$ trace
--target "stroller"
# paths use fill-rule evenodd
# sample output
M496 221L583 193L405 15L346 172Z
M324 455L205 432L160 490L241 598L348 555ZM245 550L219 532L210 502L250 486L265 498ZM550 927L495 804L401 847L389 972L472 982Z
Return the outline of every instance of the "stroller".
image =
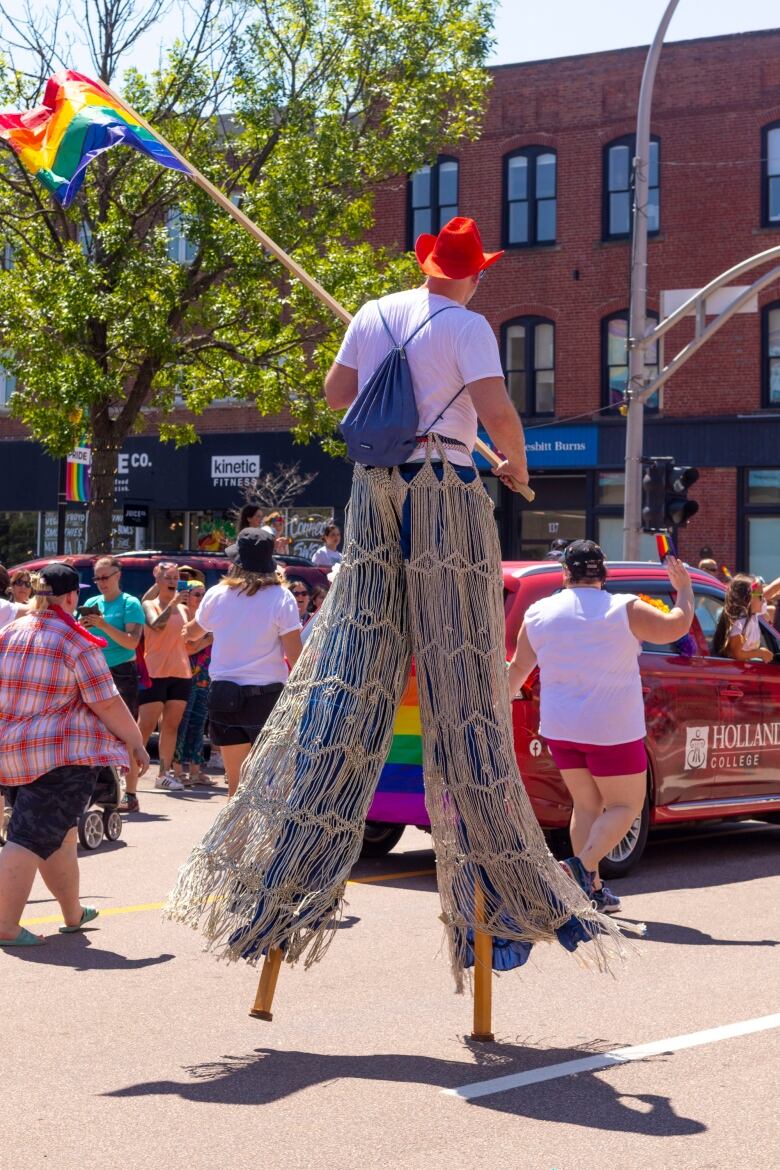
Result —
M80 844L84 849L93 850L99 847L104 837L110 841L116 841L121 836L123 824L122 818L117 808L122 798L122 785L118 771L113 767L102 767L90 801L81 816L78 825L78 833Z
M122 797L122 786L119 774L114 767L105 767L100 769L99 777L90 801L80 817L77 828L80 843L84 849L95 850L102 842L104 837L110 841L115 841L121 836L123 824L121 816L117 809ZM11 807L6 803L0 829L0 845L4 844L6 828L11 816Z

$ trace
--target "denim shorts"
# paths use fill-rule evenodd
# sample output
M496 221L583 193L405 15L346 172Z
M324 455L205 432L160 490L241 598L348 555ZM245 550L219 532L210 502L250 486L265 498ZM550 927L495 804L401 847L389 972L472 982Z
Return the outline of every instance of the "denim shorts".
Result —
M43 860L47 859L60 848L68 832L77 825L91 798L101 769L82 765L67 765L49 771L31 783L17 786L0 786L3 795L13 809L7 832L7 841L27 849Z

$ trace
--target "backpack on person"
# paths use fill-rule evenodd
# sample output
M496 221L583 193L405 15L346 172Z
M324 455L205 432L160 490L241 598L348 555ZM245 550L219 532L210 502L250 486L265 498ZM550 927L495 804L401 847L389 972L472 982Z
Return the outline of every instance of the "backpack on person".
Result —
M438 314L456 306L444 306L427 317L406 339L401 345L397 344L377 302L377 310L393 346L371 376L339 425L346 444L348 456L356 463L379 467L395 467L407 461L417 445L419 417L411 375L405 349L418 332ZM430 431L463 390L463 386L439 413L424 434Z

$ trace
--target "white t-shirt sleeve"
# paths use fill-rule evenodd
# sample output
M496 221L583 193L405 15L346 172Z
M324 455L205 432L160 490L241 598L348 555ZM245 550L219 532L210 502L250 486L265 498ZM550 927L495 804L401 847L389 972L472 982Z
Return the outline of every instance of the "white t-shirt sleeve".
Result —
M16 618L19 608L17 604L4 599L0 598L0 629L7 625Z
M747 620L744 618L739 618L734 621L729 631L729 637L744 636L746 635Z
M364 305L355 315L349 325L335 359L338 364L357 370L359 365L358 356L358 335L360 331L362 315L365 307Z
M282 636L301 628L301 622L297 604L291 592L287 589L283 589L276 609L276 622L278 633Z
M499 350L495 335L486 318L477 314L471 314L472 318L465 328L458 330L456 346L456 357L461 376L465 385L489 377L504 377Z
M195 619L203 629L209 632L213 632L213 626L211 622L217 590L218 587L213 587L207 590L199 605L195 615Z

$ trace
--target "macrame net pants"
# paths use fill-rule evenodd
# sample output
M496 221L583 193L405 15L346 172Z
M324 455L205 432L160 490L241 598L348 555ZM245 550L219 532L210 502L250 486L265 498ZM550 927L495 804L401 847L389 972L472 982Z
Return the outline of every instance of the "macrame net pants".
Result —
M590 939L588 959L601 968L622 949L617 925L599 915L550 854L522 783L515 758L507 681L500 550L489 497L475 472L428 460L414 470L356 468L346 527L344 559L299 662L243 768L240 788L183 867L165 908L169 916L200 927L209 944L227 958L255 961L270 947L282 947L289 962L305 957L307 965L320 957L337 928L346 882L360 852L365 818L391 744L395 714L405 688L414 654L422 726L426 802L431 821L439 890L457 990L462 989L463 969L473 964L474 891L477 881L484 892L486 930L495 936L494 967L504 969L522 964L534 942L559 940L569 951Z

